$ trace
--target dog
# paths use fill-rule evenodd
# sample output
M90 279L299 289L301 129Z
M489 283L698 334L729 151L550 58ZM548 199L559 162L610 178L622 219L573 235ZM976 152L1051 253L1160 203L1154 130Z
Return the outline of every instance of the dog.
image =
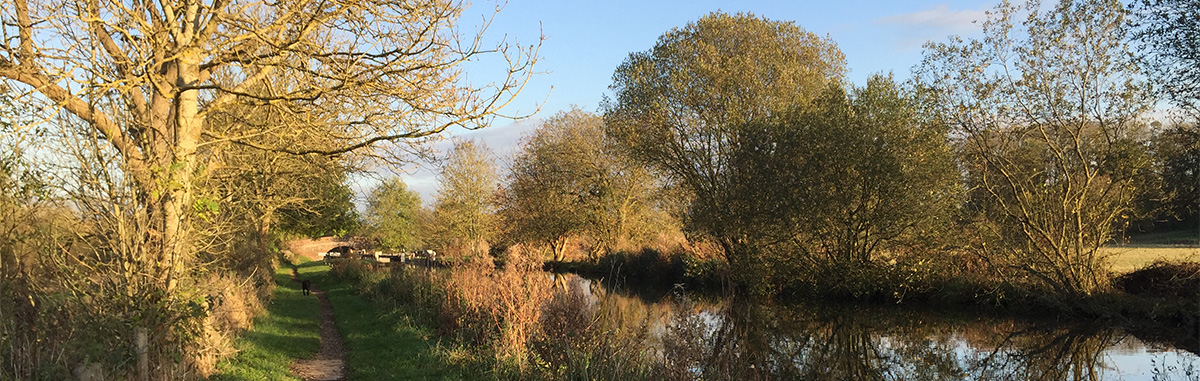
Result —
M302 280L302 291L303 295L310 295L311 293L311 284L310 280L304 279L306 280Z

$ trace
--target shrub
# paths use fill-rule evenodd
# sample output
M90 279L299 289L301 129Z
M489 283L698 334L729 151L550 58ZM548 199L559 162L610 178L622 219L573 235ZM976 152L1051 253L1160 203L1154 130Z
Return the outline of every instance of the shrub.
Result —
M1200 262L1168 262L1159 260L1152 263L1140 269L1121 275L1114 279L1114 286L1118 289L1130 294L1141 295L1148 295L1192 299L1196 298L1197 292L1200 288Z

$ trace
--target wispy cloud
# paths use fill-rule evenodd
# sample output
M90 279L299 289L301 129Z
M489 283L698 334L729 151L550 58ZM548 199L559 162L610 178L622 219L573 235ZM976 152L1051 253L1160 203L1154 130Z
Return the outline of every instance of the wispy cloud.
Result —
M931 8L908 13L892 15L876 19L874 23L882 25L890 25L896 27L893 37L898 49L907 49L917 47L929 40L940 40L950 35L969 35L979 32L981 27L978 23L983 22L987 17L985 11L972 9L952 10L945 3Z
M933 8L907 13L888 16L877 19L876 22L882 24L894 24L924 28L937 29L959 33L974 31L980 27L974 22L986 20L986 13L982 10L952 10L944 3Z
M466 139L485 144L492 152L502 176L507 174L508 163L520 148L521 139L528 134L532 133L543 121L539 118L532 118L501 126L494 126L474 131L459 131L443 140L433 143L432 147L437 158L445 157L453 147L454 139ZM401 175L409 188L419 193L427 206L431 206L440 185L437 163L429 162L422 162L418 167L408 173Z

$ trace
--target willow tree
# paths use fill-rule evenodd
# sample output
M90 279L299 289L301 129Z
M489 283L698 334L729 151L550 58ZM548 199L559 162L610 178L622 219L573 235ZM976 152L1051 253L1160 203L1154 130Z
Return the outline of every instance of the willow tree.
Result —
M730 181L729 159L742 143L741 138L750 122L773 117L806 103L825 89L828 83L839 81L845 70L843 55L831 40L806 31L790 22L774 21L748 14L714 13L663 34L650 51L632 53L617 69L611 87L615 96L603 105L607 132L634 157L659 169L679 183L693 198L686 224L690 231L710 236L722 245L731 262L741 262L744 242L738 217L728 213L734 185Z
M108 208L107 213L130 221L137 232L126 234L107 250L123 261L132 285L124 290L145 297L144 309L183 305L173 293L196 261L190 215L205 208L195 202L196 180L201 168L201 147L209 145L234 144L296 155L372 155L386 158L388 142L401 147L454 126L483 127L522 89L535 59L535 46L484 45L482 28L463 33L458 21L465 5L458 1L375 2L290 0L267 2L237 0L119 1L83 0L1 0L0 9L4 47L0 48L0 77L13 87L17 102L42 106L37 115L74 137L94 140L100 149L114 151L115 165L99 165L117 173L109 178L127 185L135 199L134 209ZM279 116L268 129L243 135L214 127L213 115L238 112L238 106L268 107ZM482 85L470 85L463 74L463 64L492 51L509 64L499 69L500 81ZM152 326L159 334L185 317L144 310L138 323ZM331 143L320 147L294 146L289 141L317 136ZM255 140L265 133L286 134L295 139ZM168 336L155 334L153 342Z
M1099 246L1108 243L1132 211L1138 177L1151 173L1143 164L1129 159L1145 148L1139 137L1139 116L1149 105L1150 98L1126 45L1126 14L1118 0L1063 1L1043 11L1036 0L1022 5L1001 4L990 15L984 26L984 39L927 45L925 62L917 69L917 80L937 95L941 113L951 125L970 187L973 208L984 218L985 245L979 248L1013 277L1030 279L1063 296L1089 295L1108 288L1108 270Z

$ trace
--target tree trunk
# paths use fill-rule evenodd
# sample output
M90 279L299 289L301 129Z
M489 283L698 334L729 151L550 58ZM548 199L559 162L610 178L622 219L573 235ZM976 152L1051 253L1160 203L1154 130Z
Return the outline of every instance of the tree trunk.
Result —
M270 230L272 222L272 216L273 212L268 211L262 216L256 233L260 253L265 255L270 252Z

